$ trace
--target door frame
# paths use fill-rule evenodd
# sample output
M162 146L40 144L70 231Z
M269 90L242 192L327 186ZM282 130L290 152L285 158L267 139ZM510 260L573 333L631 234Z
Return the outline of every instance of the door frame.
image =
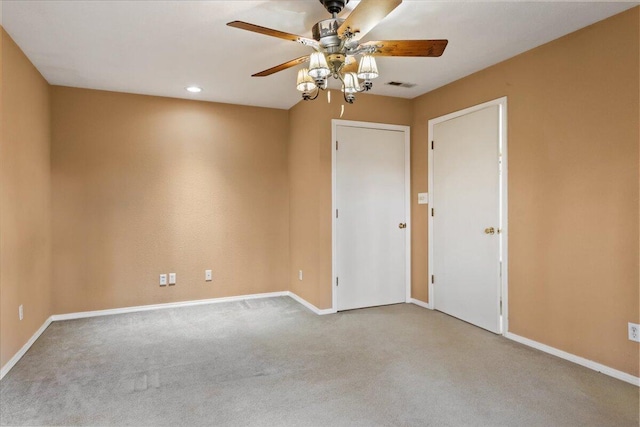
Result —
M407 226L405 230L407 235L405 242L405 250L406 254L405 267L405 302L410 302L411 296L411 199L410 177L411 175L410 166L410 126L377 123L369 122L332 119L331 149L332 153L331 161L332 165L332 209L331 213L332 219L332 309L335 313L338 307L337 300L337 290L335 289L337 285L337 223L335 214L337 207L337 160L336 156L337 126L343 126L360 128L399 131L404 133L405 161L405 219Z
M501 334L505 335L508 331L508 211L508 161L507 150L508 146L507 135L507 96L469 107L428 121L428 177L429 209L433 208L433 187L434 183L433 154L431 143L435 125L491 106L499 106L499 142L502 152L502 166L500 182L500 197L502 202L501 211L502 226L499 235L502 254L501 277L500 287L502 304L502 315ZM429 213L428 218L428 289L429 299L428 308L435 309L435 302L434 285L431 279L433 272L433 217Z

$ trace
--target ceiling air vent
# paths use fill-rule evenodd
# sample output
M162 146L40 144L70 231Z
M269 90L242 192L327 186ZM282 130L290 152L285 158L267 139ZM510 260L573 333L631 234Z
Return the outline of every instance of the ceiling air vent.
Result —
M393 81L391 81L384 84L388 85L406 88L411 88L416 86L416 84L410 83L399 82Z

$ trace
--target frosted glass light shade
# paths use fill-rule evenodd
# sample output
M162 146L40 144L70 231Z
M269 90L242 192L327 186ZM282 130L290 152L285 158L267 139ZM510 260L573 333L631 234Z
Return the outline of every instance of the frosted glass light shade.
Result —
M316 87L314 80L309 74L309 70L306 68L302 68L304 69L299 70L297 78L297 84L296 89L302 92L309 92L313 91Z
M343 91L346 93L354 93L358 92L359 88L359 83L357 74L353 72L345 74L343 79L344 83Z
M309 75L315 79L322 79L326 77L331 73L326 60L324 53L320 52L315 52L310 55Z
M377 78L379 75L377 65L374 57L370 55L363 55L360 61L357 75L360 79L367 80L371 80Z

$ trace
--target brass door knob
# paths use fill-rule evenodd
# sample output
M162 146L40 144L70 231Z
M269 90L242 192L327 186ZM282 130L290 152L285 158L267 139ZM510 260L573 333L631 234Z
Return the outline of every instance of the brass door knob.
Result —
M495 230L494 227L489 227L484 230L485 234L491 234L491 235L495 234Z
M406 223L400 223L399 226L400 229L405 229L406 227Z

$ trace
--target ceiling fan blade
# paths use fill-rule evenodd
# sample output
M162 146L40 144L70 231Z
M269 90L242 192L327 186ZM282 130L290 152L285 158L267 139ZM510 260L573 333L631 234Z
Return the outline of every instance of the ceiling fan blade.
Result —
M315 40L300 36L276 30L245 22L241 21L234 21L227 23L228 26L258 33L291 41L292 41L316 48L318 47L318 42Z
M342 25L338 29L338 36L343 39L347 30L349 33L356 34L355 38L360 38L372 29L399 5L402 3L402 0L362 0L358 6L353 10Z
M268 69L252 75L252 77L264 77L295 66L309 61L310 57L308 55L306 56L300 57Z
M442 55L448 43L448 40L388 40L384 41L371 41L361 44L361 46L378 46L378 50L373 54L379 56L393 56L416 57L438 57Z

